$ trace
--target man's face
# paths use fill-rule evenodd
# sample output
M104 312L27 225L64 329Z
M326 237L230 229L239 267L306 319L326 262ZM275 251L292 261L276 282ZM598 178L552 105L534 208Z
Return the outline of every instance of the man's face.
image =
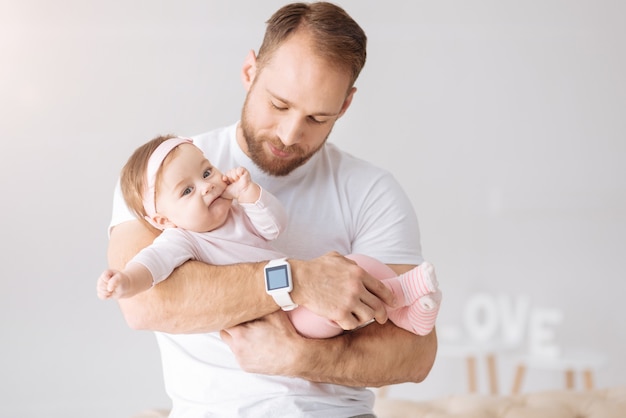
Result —
M238 137L239 144L252 160L265 172L278 176L286 175L306 162L324 144L336 121L345 111L350 103L354 89L349 89L350 78L348 73L332 66L326 61L312 53L305 35L296 34L283 44L274 54L270 61L261 69L255 69L248 88L248 92L241 116L241 133Z

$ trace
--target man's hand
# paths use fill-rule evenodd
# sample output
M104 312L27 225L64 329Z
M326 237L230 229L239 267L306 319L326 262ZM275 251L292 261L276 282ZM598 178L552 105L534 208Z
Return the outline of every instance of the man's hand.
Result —
M372 277L355 263L336 252L332 252L308 262L290 259L294 284L294 290L290 293L295 302L306 307L311 311L335 322L344 330L351 330L374 318L380 325L387 321L387 314L384 304L394 308L396 302L392 293L381 281Z
M223 341L230 347L242 369L247 372L272 375L295 376L293 368L296 362L294 354L298 343L305 339L297 333L286 314L282 311L277 311L262 318L230 328L221 331L220 334Z
M369 386L374 387L405 382L422 382L431 370L437 349L436 335L434 331L426 336L419 336L399 328L389 322L384 325L373 324L355 332L346 333L336 337L324 339L308 339L299 335L284 312L278 311L262 318L221 331L221 338L230 347L243 371L263 374L299 377L313 382L330 383L359 387Z

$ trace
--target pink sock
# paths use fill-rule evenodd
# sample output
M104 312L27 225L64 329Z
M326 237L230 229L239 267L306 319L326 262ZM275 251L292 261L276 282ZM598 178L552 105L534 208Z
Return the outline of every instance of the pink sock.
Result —
M438 292L438 284L433 265L427 262L423 262L423 263L411 270L398 276L404 295L405 305L411 304L424 296Z
M405 307L389 311L389 317L396 325L420 335L426 335L431 332L436 322L442 297L433 267L430 263L424 262L417 267L395 278L384 281L392 290L398 300Z

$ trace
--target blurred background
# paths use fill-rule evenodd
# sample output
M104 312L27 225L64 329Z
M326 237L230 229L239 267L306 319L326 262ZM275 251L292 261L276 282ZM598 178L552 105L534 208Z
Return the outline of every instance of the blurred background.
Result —
M450 1L405 1L337 0L364 28L369 38L368 60L351 107L329 139L353 154L392 171L410 195L420 221L424 256L435 264L445 297L438 324L442 350L427 381L391 387L392 396L426 399L468 392L467 357L477 358L477 392L490 391L482 363L485 353L495 355L498 392L509 394L521 355L543 355L557 363L579 352L588 353L573 360L591 364L596 388L626 384L626 319L624 257L626 250L626 45L626 3L606 0ZM133 149L159 133L192 135L237 121L244 96L238 73L248 50L258 50L267 18L286 1L114 0L105 2L22 0L0 0L0 136L2 143L0 174L3 278L0 282L0 324L3 336L0 354L0 417L127 417L146 408L170 407L162 382L159 350L152 333L129 330L114 302L101 302L95 295L95 279L106 266L107 231L115 178ZM564 387L560 371L529 367L522 388L524 392Z

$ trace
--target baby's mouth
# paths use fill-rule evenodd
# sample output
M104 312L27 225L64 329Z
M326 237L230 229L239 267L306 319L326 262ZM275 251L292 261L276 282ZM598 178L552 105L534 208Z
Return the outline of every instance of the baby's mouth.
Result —
M225 198L224 198L221 193L219 194L214 196L207 204L207 208L209 208L217 201L221 199L226 200L230 200Z
M210 207L217 199L221 197L221 193L219 194L211 193L210 199L207 203L207 207Z

